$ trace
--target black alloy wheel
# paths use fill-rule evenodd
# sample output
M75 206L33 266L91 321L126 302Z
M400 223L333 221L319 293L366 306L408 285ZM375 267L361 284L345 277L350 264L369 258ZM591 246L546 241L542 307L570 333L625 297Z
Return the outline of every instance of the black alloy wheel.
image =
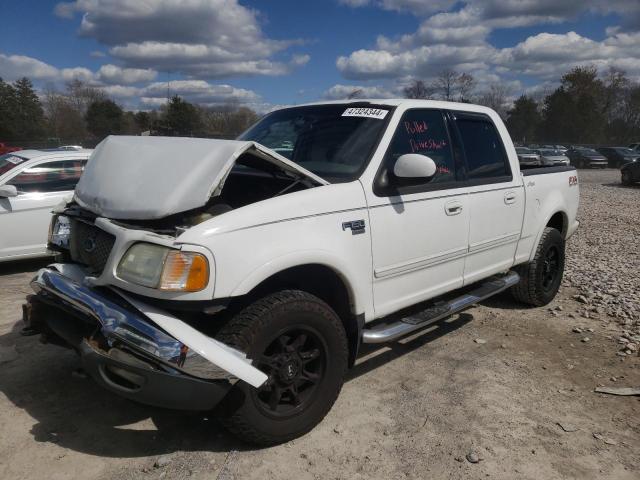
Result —
M548 248L544 256L542 272L542 286L545 291L548 291L552 289L557 279L560 269L560 254L557 245L553 245Z
M304 325L286 329L273 340L256 362L258 368L268 374L269 378L260 389L252 390L252 394L256 397L257 403L263 410L266 415L281 417L290 416L304 409L313 398L314 393L321 381L325 371L327 351L326 344L314 330Z

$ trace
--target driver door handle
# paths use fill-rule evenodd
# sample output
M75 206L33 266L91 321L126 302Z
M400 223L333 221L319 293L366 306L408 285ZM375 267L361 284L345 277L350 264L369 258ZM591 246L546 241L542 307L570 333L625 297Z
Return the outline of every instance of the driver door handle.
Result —
M460 214L462 212L463 206L462 208L462 203L458 201L450 201L445 204L445 211L447 216L451 216Z
M516 193L512 191L509 191L504 194L504 200L505 204L511 204L515 203L517 198Z

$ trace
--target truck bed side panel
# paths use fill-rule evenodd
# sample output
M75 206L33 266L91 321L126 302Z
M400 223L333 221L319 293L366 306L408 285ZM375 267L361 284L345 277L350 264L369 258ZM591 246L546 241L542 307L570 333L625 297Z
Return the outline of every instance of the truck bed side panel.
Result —
M552 167L527 170L523 172L523 178L525 189L525 211L521 238L516 251L515 264L524 263L533 258L539 240L543 230L553 215L560 211L563 215L565 227L562 233L566 240L571 235L577 226L576 219L579 195L577 171L570 167Z

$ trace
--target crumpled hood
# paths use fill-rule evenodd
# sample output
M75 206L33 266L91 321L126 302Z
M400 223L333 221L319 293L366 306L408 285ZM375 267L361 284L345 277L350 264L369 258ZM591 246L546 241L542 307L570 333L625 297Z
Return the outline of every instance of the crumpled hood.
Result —
M175 137L109 136L96 147L76 188L74 198L78 204L100 216L115 219L157 219L205 205L211 196L218 194L237 159L244 153L249 153L295 175L302 175L324 186L328 182L277 153L255 142L247 141L219 140Z

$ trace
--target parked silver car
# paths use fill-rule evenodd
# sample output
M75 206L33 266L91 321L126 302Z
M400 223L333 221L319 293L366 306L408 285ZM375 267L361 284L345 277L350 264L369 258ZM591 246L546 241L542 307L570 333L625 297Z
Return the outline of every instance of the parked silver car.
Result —
M540 156L535 151L530 149L526 147L515 147L516 150L520 166L526 167L541 166L541 161Z
M547 166L564 166L569 165L570 159L559 150L548 148L542 148L534 151L540 156L540 158L542 165Z

